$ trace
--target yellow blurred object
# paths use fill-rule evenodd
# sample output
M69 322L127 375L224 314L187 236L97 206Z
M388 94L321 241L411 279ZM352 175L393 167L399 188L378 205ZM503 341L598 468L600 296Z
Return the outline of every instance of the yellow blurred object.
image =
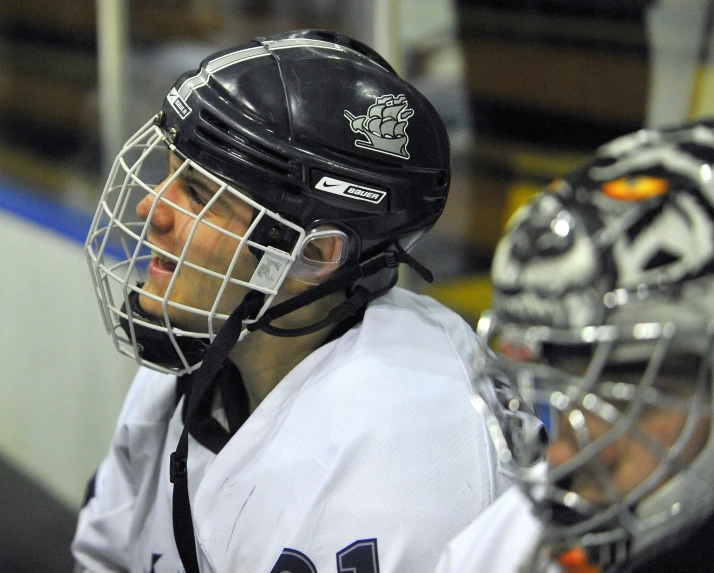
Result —
M490 307L492 294L489 274L479 274L433 284L426 289L426 293L461 315L471 324L475 326L481 313Z
M714 70L710 64L699 64L696 75L690 103L689 118L694 119L714 116Z
M539 192L543 190L543 186L535 183L521 182L516 182L509 188L507 196L506 204L503 215L503 226L504 230L507 223L518 208L528 201Z

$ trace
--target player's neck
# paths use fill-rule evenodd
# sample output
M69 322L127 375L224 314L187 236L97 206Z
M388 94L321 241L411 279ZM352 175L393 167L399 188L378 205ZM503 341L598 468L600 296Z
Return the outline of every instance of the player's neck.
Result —
M296 337L283 337L271 335L261 331L251 333L235 346L229 357L240 370L250 401L251 414L263 400L293 368L323 344L336 325L331 325L316 332ZM292 329L313 324L319 321L338 302L333 301L321 301L282 318L274 323L276 327Z

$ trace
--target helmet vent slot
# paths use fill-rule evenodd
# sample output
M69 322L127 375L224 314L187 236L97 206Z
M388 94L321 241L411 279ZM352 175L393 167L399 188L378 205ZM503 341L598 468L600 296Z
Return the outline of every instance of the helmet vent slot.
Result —
M290 161L288 157L273 150L238 132L216 115L205 110L200 111L201 124L197 128L197 133L209 142L235 157L239 157L254 166L269 171L276 176L295 178L299 176L299 171Z

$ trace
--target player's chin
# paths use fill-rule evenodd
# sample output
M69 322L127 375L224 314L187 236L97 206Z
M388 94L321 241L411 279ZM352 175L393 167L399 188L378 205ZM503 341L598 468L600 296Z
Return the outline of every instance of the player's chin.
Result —
M163 308L167 296L166 294L168 285L164 285L159 281L154 280L153 277L149 277L147 281L142 285L142 289L139 293L139 304L144 312L156 318L164 318L164 312ZM170 300L177 300L180 296L177 287L179 285L175 285L171 293ZM175 308L167 304L167 310L171 318L175 312Z
M159 319L164 317L162 306L162 302L159 301L140 292L138 299L139 305L142 311L148 315Z
M168 305L165 313L161 302L153 299L145 295L139 295L139 303L144 313L151 317L158 319L161 323L172 328L188 332L195 332L207 335L206 321L197 315L176 308ZM165 320L168 314L168 322Z

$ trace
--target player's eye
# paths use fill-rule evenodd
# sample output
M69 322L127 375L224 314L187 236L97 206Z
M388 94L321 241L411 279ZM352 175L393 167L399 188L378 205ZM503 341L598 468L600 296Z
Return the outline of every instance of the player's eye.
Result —
M206 201L196 189L192 185L188 185L184 188L186 188L186 193L189 199L195 204L201 206L206 206Z

